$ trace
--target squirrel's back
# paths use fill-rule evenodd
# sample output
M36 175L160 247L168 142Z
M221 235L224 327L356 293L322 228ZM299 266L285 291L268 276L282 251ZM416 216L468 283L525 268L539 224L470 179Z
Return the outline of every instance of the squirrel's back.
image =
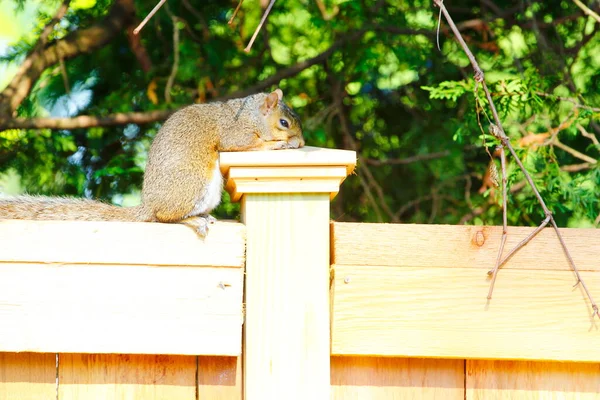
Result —
M98 201L76 198L39 196L23 195L24 196L0 198L0 219L57 220L113 221L135 221L140 219L141 213L140 207L117 207Z

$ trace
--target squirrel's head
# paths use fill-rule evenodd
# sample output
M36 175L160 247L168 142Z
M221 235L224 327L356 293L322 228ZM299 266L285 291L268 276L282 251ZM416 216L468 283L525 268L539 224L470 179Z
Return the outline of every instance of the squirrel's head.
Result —
M288 106L283 101L283 92L279 89L276 90L267 95L260 109L261 113L265 118L274 140L282 140L288 142L292 148L296 148L303 147L305 143L302 133L302 127L300 119L296 113Z

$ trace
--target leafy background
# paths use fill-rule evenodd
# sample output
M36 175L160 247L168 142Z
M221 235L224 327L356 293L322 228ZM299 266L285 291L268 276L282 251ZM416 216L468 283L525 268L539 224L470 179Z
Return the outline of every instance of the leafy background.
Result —
M169 0L142 31L137 49L124 29L105 45L46 68L25 100L10 114L0 115L0 125L15 118L94 116L173 109L192 103L280 87L304 122L307 145L357 150L360 158L356 174L348 178L332 205L331 218L344 221L468 224L501 224L500 193L490 182L490 154L494 155L494 140L487 133L489 111L481 93L475 93L470 64L444 22L440 28L438 50L436 34L438 11L430 1L381 1L301 0L277 1L251 52L243 52L266 6L265 1L246 0L231 27L227 23L237 3L231 1ZM599 157L600 79L599 22L572 1L458 1L445 3L484 71L507 133L560 226L591 227L600 225L600 176ZM6 195L22 192L93 197L123 205L137 204L149 145L161 124L160 120L144 124L129 123L80 129L0 129L0 191ZM0 1L0 89L7 86L61 3L56 1ZM68 11L49 36L49 46L104 20L118 1L84 0L70 2ZM523 177L509 157L509 224L538 225L542 213ZM155 5L155 1L132 0L136 13L128 29L138 24ZM240 209L226 198L215 215L234 219ZM599 2L587 2L591 11L600 12ZM484 108L477 114L477 97Z

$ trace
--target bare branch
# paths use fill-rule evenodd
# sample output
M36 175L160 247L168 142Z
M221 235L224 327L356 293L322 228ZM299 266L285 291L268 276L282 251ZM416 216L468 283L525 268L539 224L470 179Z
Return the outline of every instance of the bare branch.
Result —
M240 0L237 6L232 15L232 16L228 22L229 25L232 25L234 20L237 15L238 12L242 5L243 1L244 0Z
M65 64L63 58L59 56L59 65L62 77L65 90L65 93L70 94L71 91L69 82L68 75Z
M64 17L67 11L70 4L71 0L64 0L52 19L44 28L37 42L33 52L38 51L46 45L48 41L49 36L53 30L55 25Z
M267 18L269 13L273 6L275 2L275 0L270 0L270 2L263 15L259 24L256 29L247 46L244 50L247 53L249 53L254 42L259 32Z
M579 164L565 165L560 167L560 170L568 172L578 172L583 170L590 169L596 166L596 163L592 164L593 163L583 163Z
M196 17L202 26L203 37L205 41L209 38L210 34L209 28L207 23L206 20L203 15L190 4L189 0L182 0L182 5L192 14Z
M357 152L357 158L359 165L357 172L361 180L361 184L367 196L373 204L378 217L379 222L383 222L379 208L380 208L389 216L391 220L394 220L394 215L385 201L382 188L378 185L366 163L364 162L357 145L352 135L350 124L344 111L343 98L346 93L344 88L339 82L334 81L334 103L336 106L336 112L340 122L340 127L347 143L347 147ZM376 191L379 201L378 203L371 190L371 186ZM366 180L360 175L365 174Z
M574 3L587 15L591 17L597 21L599 24L600 22L600 15L599 15L595 12L589 8L583 3L579 0L573 0Z
M600 143L594 134L592 133L587 132L587 131L582 125L578 124L576 126L583 136L591 140L593 144L597 147L600 147Z
M492 270L488 271L488 275L491 275L492 277L488 294L488 300L492 298L492 294L497 276L501 263L501 259L504 249L507 237L507 189L507 180L506 157L504 146L501 146L500 151L502 174L502 179L503 223L503 229L495 266Z
M133 32L136 36L141 30L153 16L162 6L166 1L167 0L160 0L157 4L144 19L133 31Z
M331 13L328 13L324 4L322 0L315 0L315 1L324 20L329 21L339 13L339 9L338 5L334 5L334 7Z
M10 114L2 114L2 95L10 99L7 93L11 92L8 86L0 96L0 131L8 129L70 129L85 128L97 126L112 126L130 123L145 123L163 120L176 110L161 111L162 118L156 111L149 113L123 113L111 115L105 117L85 116L80 116L72 118L31 118L33 119L2 117ZM313 58L299 62L287 68L280 70L275 74L247 88L214 98L213 101L223 101L247 96L264 90L277 84L282 80L296 75L308 68L326 61L334 52L348 43L359 39L370 30L365 29L347 33L341 38L335 42L326 50ZM423 34L421 30L397 29L393 27L385 27L375 26L372 30L384 31L401 35ZM82 36L79 40L87 39L85 45L81 45L83 51L89 49L89 39L84 32L80 32ZM140 118L141 122L137 122L138 116L157 115L156 117L144 118ZM70 58L78 55L70 53ZM73 43L79 43L74 38Z
M65 130L105 126L115 126L129 124L145 124L164 120L177 110L158 110L142 113L121 113L113 114L103 117L83 116L79 116L71 118L16 118L0 124L0 131L11 129L44 129Z
M173 51L174 59L170 75L166 84L164 93L166 102L169 104L172 102L171 96L171 92L172 88L179 66L179 35L178 20L179 20L177 16L172 15L173 29Z
M143 72L149 72L152 67L152 62L148 53L146 49L143 45L141 41L141 36L133 34L133 27L129 26L126 31L127 39L131 50L135 56Z
M600 112L600 108L597 108L584 105L580 104L578 100L576 99L566 97L556 96L555 95L542 92L536 92L536 96L537 95L541 97L545 97L571 103L577 108L578 108L584 109L596 112Z
M566 152L567 152L577 158L581 159L581 160L591 164L596 164L597 160L578 151L566 145L561 142L556 138L550 143L560 148Z
M86 29L74 31L55 43L35 50L26 58L9 84L0 94L0 121L9 118L30 92L33 86L45 69L59 62L58 53L65 61L81 54L88 53L105 45L121 32L128 23L134 19L134 7L133 0L117 0L110 10L108 15L100 22Z
M527 182L528 182L545 214L546 218L537 231L541 230L549 221L552 225L558 238L570 266L576 276L577 280L576 284L581 284L591 304L593 312L592 317L596 316L600 317L600 311L587 287L583 281L566 245L554 219L551 212L546 205L531 177L527 171L511 145L510 140L503 130L502 125L488 88L485 82L484 75L475 58L466 44L443 3L443 0L434 0L434 3L440 8L456 37L470 61L475 72L475 77L476 85L481 84L487 99L494 118L495 124L490 124L490 131L501 143L504 147L508 148L515 161L523 173ZM515 248L515 253L519 248Z

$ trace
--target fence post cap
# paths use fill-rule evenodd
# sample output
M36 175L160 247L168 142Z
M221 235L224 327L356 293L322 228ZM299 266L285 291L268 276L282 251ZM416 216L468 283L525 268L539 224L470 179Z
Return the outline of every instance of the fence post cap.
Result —
M225 152L220 153L220 168L227 181L226 189L230 194L232 201L239 201L242 195L246 193L330 193L332 198L337 194L340 185L347 176L352 173L356 165L356 151L333 149L306 146L300 149L267 151Z

